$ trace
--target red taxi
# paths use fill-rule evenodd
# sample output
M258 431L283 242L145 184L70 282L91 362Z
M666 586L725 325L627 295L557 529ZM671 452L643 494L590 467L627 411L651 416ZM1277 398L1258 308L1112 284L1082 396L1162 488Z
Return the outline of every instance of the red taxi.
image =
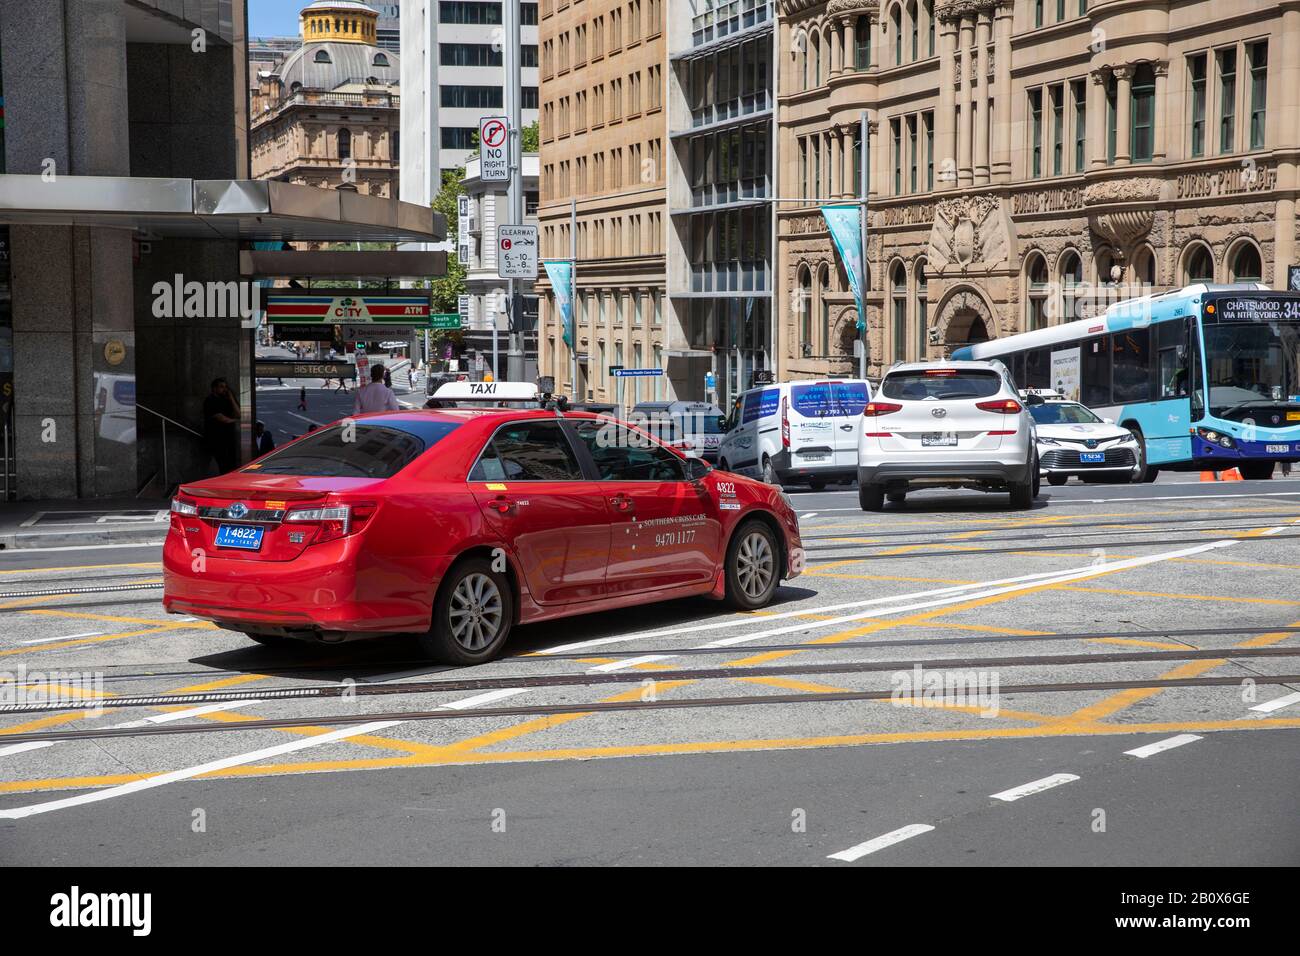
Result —
M710 468L611 418L538 406L534 387L497 382L484 397L510 398L513 390L532 396L532 408L465 407L361 415L309 433L226 475L184 485L175 497L164 552L164 607L168 612L208 619L266 645L292 639L332 642L396 633L417 633L428 656L455 665L484 662L500 655L513 625L696 595L707 595L743 610L769 604L780 580L796 577L803 563L797 518L779 488ZM437 398L462 397L456 390L484 392L483 382L444 385Z

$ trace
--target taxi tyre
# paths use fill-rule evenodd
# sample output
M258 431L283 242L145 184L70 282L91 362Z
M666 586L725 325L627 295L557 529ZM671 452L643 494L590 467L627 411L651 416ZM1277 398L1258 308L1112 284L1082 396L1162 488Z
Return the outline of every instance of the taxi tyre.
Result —
M728 546L725 567L725 602L736 610L753 610L766 606L771 600L780 581L781 562L777 536L766 523L760 520L750 519L741 524L734 533ZM747 571L758 576L759 580L747 575Z
M1052 474L1048 476L1048 483L1052 486L1057 487L1065 485L1068 481L1068 475Z
M498 656L508 639L514 617L514 600L511 586L505 575L492 569L491 562L482 558L467 558L455 564L444 577L435 600L430 629L418 638L421 649L432 659L452 665L469 665L487 662ZM476 592L488 598L484 602L485 616L480 619L489 625L496 620L496 630L481 647L468 646L455 636L452 613L455 602L458 622L465 617L465 599ZM472 632L465 637L472 643L481 635ZM495 601L486 585L484 579L495 588Z
M1134 483L1153 483L1157 479L1160 469L1148 463L1143 430L1136 423L1125 423L1125 427L1132 433L1138 444L1138 456L1141 467L1135 469Z

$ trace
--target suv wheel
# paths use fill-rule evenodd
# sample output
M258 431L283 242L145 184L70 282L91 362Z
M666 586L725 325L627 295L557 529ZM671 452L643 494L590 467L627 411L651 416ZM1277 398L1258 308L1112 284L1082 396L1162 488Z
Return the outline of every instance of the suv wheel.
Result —
M882 486L874 484L859 483L859 500L862 511L881 511L884 507L884 491Z
M1019 510L1025 510L1031 508L1039 490L1038 460L1035 454L1030 461L1030 474L1025 481L1010 484L1010 499L1012 507Z
M467 665L487 662L498 656L508 637L513 619L513 599L510 586L504 575L493 570L489 561L479 558L472 558L459 563L450 570L439 589L429 631L419 638L420 647L433 659L453 665Z

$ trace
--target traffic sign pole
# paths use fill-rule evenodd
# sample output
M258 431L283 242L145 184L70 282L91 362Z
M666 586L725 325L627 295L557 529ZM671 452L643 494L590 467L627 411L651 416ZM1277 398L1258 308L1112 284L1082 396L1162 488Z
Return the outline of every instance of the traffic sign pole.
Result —
M524 226L524 209L522 175L521 82L522 64L520 0L505 0L502 4L505 47L502 61L505 71L504 100L509 132L507 141L510 170L508 189L508 224L516 226ZM513 381L522 381L524 377L524 358L521 308L518 286L515 278L508 278L507 285L509 328L508 378Z

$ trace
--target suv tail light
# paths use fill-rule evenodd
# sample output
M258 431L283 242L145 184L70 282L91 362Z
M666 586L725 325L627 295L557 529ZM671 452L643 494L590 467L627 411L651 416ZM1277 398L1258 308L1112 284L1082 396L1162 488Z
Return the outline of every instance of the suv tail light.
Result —
M316 534L306 543L311 544L322 543L349 535L361 530L376 511L377 505L373 502L361 502L348 505L337 505L326 507L289 510L283 519L285 523L317 525Z
M783 396L781 402L781 435L783 448L787 449L791 446L790 435L790 430L788 418L788 398Z
M902 405L894 403L878 401L871 401L864 406L863 415L867 417L875 417L896 412L902 410Z
M1000 399L996 400L977 403L976 407L982 410L997 413L1016 414L1022 411L1023 406L1017 401L1013 399Z

